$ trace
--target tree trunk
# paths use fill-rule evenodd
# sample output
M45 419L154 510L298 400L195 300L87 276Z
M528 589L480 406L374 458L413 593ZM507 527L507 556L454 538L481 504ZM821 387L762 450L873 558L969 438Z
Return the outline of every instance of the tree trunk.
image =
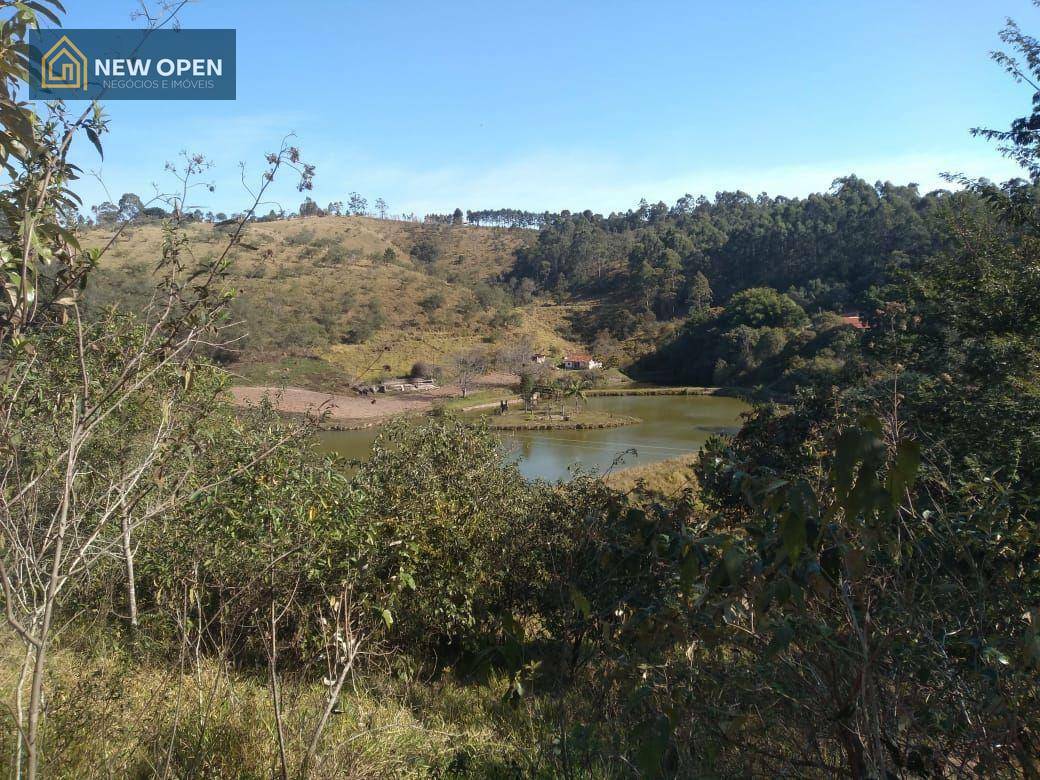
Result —
M64 545L69 522L69 507L72 497L78 443L78 419L74 412L72 419L72 432L67 460L64 489L59 518L53 558L43 605L43 611L36 642L28 714L28 736L26 742L27 768L27 780L34 780L38 777L40 716L43 708L43 691L49 635L61 574L64 552Z
M277 670L277 621L275 604L273 598L270 609L270 624L269 669L271 692L277 732L281 780L288 780L288 769L285 744L285 740L280 689Z
M125 561L127 584L127 591L129 618L132 633L136 636L139 624L134 567L134 554L131 541L131 527L129 515L124 511L122 515L122 544Z
M32 645L26 645L26 651L23 658L17 683L15 702L15 707L17 734L16 733L17 742L13 764L12 777L21 780L22 775L23 757L26 742L25 723L24 690L25 684L33 657Z
M863 745L861 740L848 723L839 724L841 740L846 759L847 776L856 780L864 780L867 776Z

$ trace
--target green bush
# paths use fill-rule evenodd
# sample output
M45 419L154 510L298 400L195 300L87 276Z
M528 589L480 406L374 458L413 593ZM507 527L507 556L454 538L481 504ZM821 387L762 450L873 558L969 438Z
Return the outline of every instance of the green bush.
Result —
M507 603L506 574L524 552L514 546L517 531L527 526L536 495L513 463L504 460L500 440L484 427L450 416L438 416L418 425L409 421L390 422L374 444L371 459L362 465L352 484L361 499L359 510L369 533L378 538L379 555L366 567L365 580L379 595L393 621L393 636L403 647L417 649L456 646L477 647L479 638L500 624Z
M753 328L771 327L778 328L795 328L808 324L808 318L803 309L788 296L766 287L746 289L731 297L726 306L724 327L731 328L742 325Z
M206 454L196 464L199 483L225 476L218 492L208 492L145 529L138 568L144 600L143 622L156 637L174 638L185 587L198 594L195 620L214 629L202 632L202 642L213 649L229 643L240 662L259 662L263 655L268 610L273 603L282 612L287 658L309 663L320 634L321 605L345 585L355 583L371 552L357 520L359 499L331 457L318 454L308 433L280 420L267 405L236 416L228 409L219 410L197 434ZM358 593L357 602L365 618L374 623L382 610L369 598L376 593ZM256 463L258 452L268 455Z

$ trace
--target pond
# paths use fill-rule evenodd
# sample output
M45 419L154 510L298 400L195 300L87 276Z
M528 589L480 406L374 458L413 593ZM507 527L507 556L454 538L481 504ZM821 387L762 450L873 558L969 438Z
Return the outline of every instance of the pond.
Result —
M587 402L591 409L640 418L642 423L616 428L585 430L511 431L501 433L507 449L518 458L521 471L529 479L561 480L569 478L575 466L601 475L618 460L622 461L613 468L625 468L675 457L698 450L713 433L734 433L741 424L740 415L750 407L739 399L720 396L631 396L591 397ZM320 434L323 448L349 458L364 459L378 433L377 428L357 431L328 431Z

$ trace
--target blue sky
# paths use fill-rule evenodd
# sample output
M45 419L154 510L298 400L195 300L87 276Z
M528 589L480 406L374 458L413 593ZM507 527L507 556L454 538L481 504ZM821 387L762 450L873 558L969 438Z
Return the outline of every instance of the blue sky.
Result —
M1027 110L1031 95L987 58L1007 15L1016 18L1027 32L1040 32L1040 13L1026 0L855 0L766 0L623 2L490 2L409 0L198 0L181 12L182 26L237 28L239 98L233 102L109 102L111 125L103 163L86 143L74 150L78 162L101 177L85 179L78 188L89 204L133 190L144 197L173 186L162 165L183 149L211 157L215 192L197 194L194 206L231 212L246 204L238 163L255 179L265 154L292 130L306 159L318 166L313 197L322 205L354 191L386 199L393 213L504 207L609 211L627 209L641 198L671 202L685 193L712 195L723 188L795 196L826 189L835 177L855 173L869 180L916 181L926 190L940 185L939 172L955 171L1002 180L1018 170L968 131L973 125L1004 125ZM135 0L67 0L67 27L128 27ZM289 211L302 199L286 179L273 195Z

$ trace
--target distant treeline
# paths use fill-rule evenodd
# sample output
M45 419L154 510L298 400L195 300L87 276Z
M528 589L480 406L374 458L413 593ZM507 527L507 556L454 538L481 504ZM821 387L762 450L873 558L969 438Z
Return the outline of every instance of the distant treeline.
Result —
M628 305L663 320L681 316L713 299L722 302L738 291L754 287L770 287L788 293L808 310L839 309L856 305L865 291L880 282L889 270L940 250L949 240L946 206L953 202L978 202L978 196L967 192L934 191L921 196L916 185L871 184L854 176L836 180L830 191L801 198L751 196L743 192L720 192L713 200L685 196L671 206L641 202L636 209L606 217L589 212L546 215L536 243L518 251L513 277L533 279L543 291L623 297Z
M341 216L345 215L374 217L432 224L489 226L517 228L542 228L557 216L547 212L540 213L516 209L455 210L448 213L428 213L421 218L413 213L390 214L387 202L382 198L375 199L370 210L368 199L356 192L351 192L346 201L333 201L323 207L308 196L295 211L269 209L267 214L253 214L249 221L265 222L306 217ZM90 217L77 213L66 216L69 224L109 226L131 221L161 220L176 216L185 221L219 222L242 219L245 215L241 213L227 214L210 210L184 209L176 199L155 198L147 202L135 193L125 193L116 203L105 201L92 207Z
M549 212L534 212L516 209L503 208L501 209L467 210L466 215L467 222L480 226L492 226L522 228L541 228L552 221L554 215Z
M157 197L145 203L136 193L124 193L117 203L106 201L91 208L92 218L77 214L67 217L68 222L83 225L111 226L127 222L143 222L161 220L176 216L183 221L218 223L243 219L246 215L240 212L228 214L207 210L184 208L177 199ZM388 206L384 199L378 197L374 203L375 212L369 212L368 199L353 191L346 202L338 201L330 202L323 208L308 196L294 212L270 209L267 214L253 213L248 221L267 222L303 217L340 216L344 215L389 217ZM397 218L417 222L415 215L402 214Z

